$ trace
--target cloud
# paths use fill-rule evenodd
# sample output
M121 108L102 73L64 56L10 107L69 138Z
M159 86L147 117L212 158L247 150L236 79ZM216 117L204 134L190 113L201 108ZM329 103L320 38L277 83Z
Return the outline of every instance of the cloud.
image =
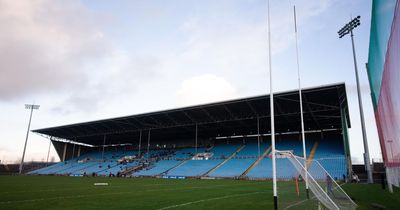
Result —
M208 15L193 15L186 19L179 29L185 36L183 44L183 49L176 60L181 63L176 65L185 67L189 66L195 71L202 71L203 69L224 74L228 72L247 71L251 69L265 72L268 48L267 40L268 36L267 29L267 15L265 5L261 5L261 9L257 8L255 13L259 14L255 17L250 12L246 10L247 17L240 16L238 17L236 13L225 10L212 10ZM294 45L294 38L293 5L289 2L275 2L276 6L271 7L272 52L274 56L287 51L290 47ZM319 29L313 18L325 12L331 4L330 1L324 0L322 1L308 1L297 8L298 12L298 24L302 26L305 32L312 33ZM307 36L303 34L300 36Z
M125 49L121 49L112 44L112 40L102 29L110 18L104 14L95 13L87 9L79 0L63 1L43 0L31 1L27 0L15 1L0 1L0 27L4 29L0 35L0 101L5 101L39 94L55 96L52 111L66 114L78 110L88 112L92 112L103 103L108 100L115 100L118 95L123 95L127 93L133 93L138 83L145 79L154 77L158 65L161 61L155 56L138 55L133 56ZM111 20L115 21L112 16Z
M107 40L99 28L93 14L89 11L77 0L65 1L40 0L36 1L23 0L19 1L12 1L0 0L0 26L3 30L0 34L0 100L7 100L44 91L52 91L62 89L75 89L84 86L86 82L86 65L106 55L110 48Z
M125 101L137 91L137 87L155 77L155 75L159 75L158 69L161 64L161 60L159 58L152 56L132 56L126 51L115 49L108 57L90 66L93 70L89 71L90 80L85 84L85 88L70 92L66 98L51 111L60 112L67 114L78 110L87 113L95 112L100 106L109 104L113 101ZM95 73L90 73L90 72L95 71ZM68 104L68 106L63 105Z
M236 91L234 87L227 81L223 78L212 74L205 74L203 75L197 76L184 80L181 84L180 88L177 92L178 105L182 106L200 104L225 100L235 98L236 96Z
M4 152L9 151L7 150L9 149L4 146L0 146L0 152Z
M319 17L330 8L334 1L335 0L329 0L309 1L305 0L301 1L281 1L271 5L270 12L271 10L271 30L272 54L278 54L287 50L290 46L294 45L295 38L294 35L294 28L293 5L296 5L297 24L299 36L309 36L310 33L314 33L319 30L324 26L319 19L314 17ZM282 10L283 7L286 10Z

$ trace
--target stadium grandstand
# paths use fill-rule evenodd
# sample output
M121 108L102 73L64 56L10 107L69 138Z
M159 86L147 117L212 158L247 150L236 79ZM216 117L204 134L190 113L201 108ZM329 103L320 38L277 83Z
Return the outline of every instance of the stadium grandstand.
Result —
M32 131L50 139L62 162L29 172L29 174L44 174L78 176L152 176L168 178L224 178L247 179L272 179L270 128L269 95L252 97L195 106L115 118L40 129ZM319 87L303 89L303 99L307 154L308 160L318 160L334 179L343 180L350 175L352 171L347 130L350 126L345 84L334 84ZM302 156L302 147L298 90L275 93L276 145L277 150L290 150L294 155ZM298 173L286 158L277 158L277 177L282 180L292 180Z

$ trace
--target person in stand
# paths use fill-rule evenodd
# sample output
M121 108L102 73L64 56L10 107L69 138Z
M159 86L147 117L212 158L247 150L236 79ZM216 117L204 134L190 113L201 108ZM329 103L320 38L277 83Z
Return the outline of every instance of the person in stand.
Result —
M332 184L333 186L332 179L327 175L326 174L327 189L327 193L328 195L332 195L333 197L333 191Z
M359 180L358 175L353 172L352 177L352 182L359 183L360 179Z

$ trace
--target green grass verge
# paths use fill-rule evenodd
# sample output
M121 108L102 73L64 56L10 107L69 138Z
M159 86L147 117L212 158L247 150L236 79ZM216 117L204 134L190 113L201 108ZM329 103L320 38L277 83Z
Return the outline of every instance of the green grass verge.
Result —
M371 206L371 204L378 204L384 206L388 209L392 209L395 210L400 209L400 192L399 188L394 187L394 193L390 193L387 189L383 190L380 184L347 184L342 187L350 197L359 205L358 209L362 210L367 209L376 209Z
M34 176L0 176L0 209L138 209L142 210L151 209L266 209L272 209L272 185L270 181L217 180L174 180L143 178L111 178ZM357 185L349 184L344 187L351 197L355 198L361 209L372 209L369 203L378 203L384 205L389 209L400 209L400 193L398 189L394 194L390 194L386 191L381 190L379 185ZM296 196L292 182L278 182L280 201L289 203L304 199ZM107 182L110 186L94 186L94 182Z

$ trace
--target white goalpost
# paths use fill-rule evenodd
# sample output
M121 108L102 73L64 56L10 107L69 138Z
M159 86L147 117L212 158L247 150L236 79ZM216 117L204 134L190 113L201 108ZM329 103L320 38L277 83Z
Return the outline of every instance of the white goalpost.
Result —
M357 206L319 162L315 160L307 160L304 126L302 95L298 44L297 31L296 8L293 8L294 20L294 29L296 49L297 74L299 93L299 104L301 119L301 134L303 157L296 156L290 151L280 151L276 150L275 137L274 101L272 62L271 53L271 39L270 16L270 1L267 0L267 15L268 43L269 78L270 84L270 113L271 145L272 149L271 153L272 159L272 173L274 210L278 209L277 167L277 155L284 158L287 158L295 170L296 177L300 175L305 184L306 199L302 205L311 205L319 209L322 207L338 210L343 209L356 209ZM296 178L296 186L297 194L299 195L298 179ZM298 209L300 205L290 205L293 207L297 206Z
M306 149L304 127L304 123L303 110L301 82L300 70L299 57L298 42L297 27L297 23L296 8L294 5L293 9L294 19L294 26L295 40L296 52L297 72L298 79L299 97L300 114L301 118L301 135L303 151L303 158L307 160ZM309 191L307 174L306 172L305 176L306 190L307 198L309 198Z
M274 109L274 102L273 81L272 63L271 42L271 38L270 17L270 4L269 0L267 1L268 23L268 53L270 80L270 115L271 129L271 133L272 161L272 165L273 187L273 194L274 206L274 210L278 210L278 202L277 187L276 166L275 140Z

